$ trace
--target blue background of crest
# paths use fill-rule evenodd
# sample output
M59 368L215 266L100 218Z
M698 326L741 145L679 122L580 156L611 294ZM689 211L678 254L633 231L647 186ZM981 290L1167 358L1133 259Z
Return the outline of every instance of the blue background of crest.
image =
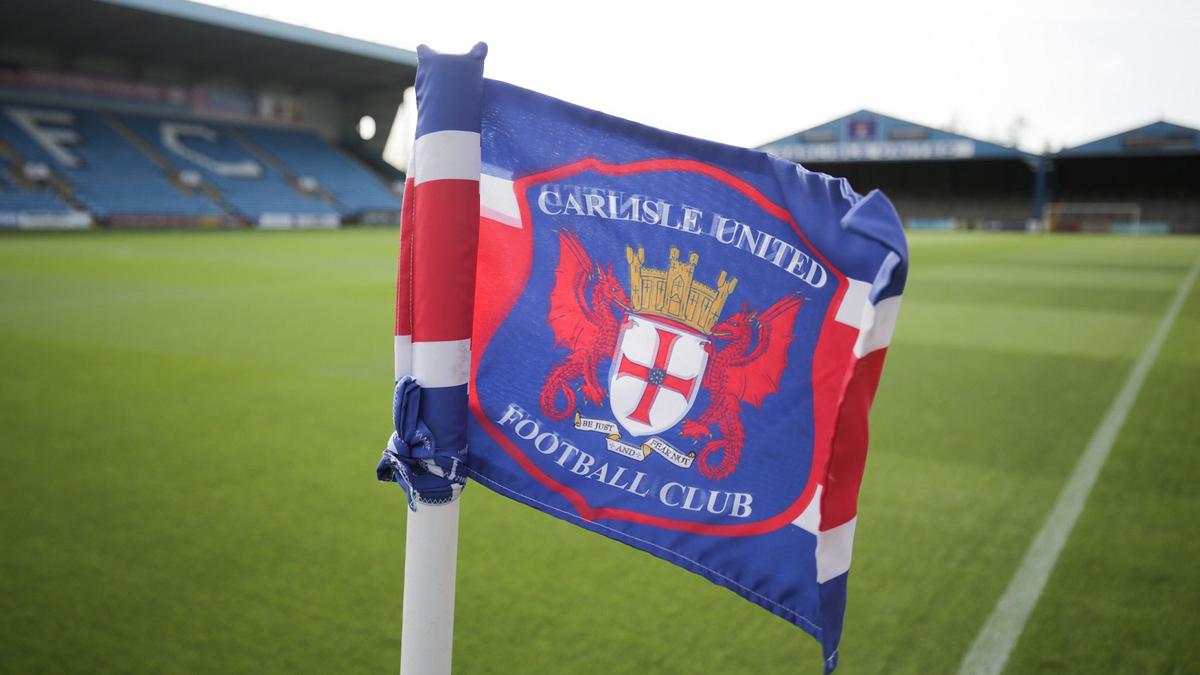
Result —
M815 289L770 262L706 236L649 224L576 216L549 216L536 208L540 184L527 190L533 221L533 267L524 293L485 351L481 362L477 396L492 421L500 418L511 401L540 421L542 431L553 431L612 467L625 466L627 477L640 470L657 480L655 484L675 481L708 489L751 493L754 498L751 518L720 516L667 507L653 495L644 498L583 478L556 464L557 454L544 455L534 450L530 442L516 438L511 425L503 429L522 451L548 474L582 493L592 507L624 508L666 518L724 524L742 524L775 516L795 503L809 480L812 455L811 354L837 281L831 276L823 288ZM739 464L731 475L718 481L703 477L696 464L685 470L654 454L639 462L606 450L604 434L574 430L571 419L553 423L539 409L539 395L548 373L571 353L568 349L554 347L554 335L546 320L560 254L559 230L573 231L594 261L612 269L628 294L629 274L625 246L645 247L645 267L666 269L670 247L677 246L684 261L692 251L700 255L694 279L713 287L722 269L739 280L722 314L723 319L740 310L744 301L760 312L796 290L807 297L795 321L795 333L779 392L766 397L761 410L743 404L741 414L747 437ZM771 217L738 192L710 178L693 173L657 172L625 176L606 176L590 171L565 178L559 184L598 187L662 198L674 204L676 213L685 204L733 218L799 246L800 242L790 225ZM682 424L656 435L682 451L699 450L708 439L696 443L680 435ZM585 416L615 420L607 400L599 407L578 397L579 411ZM705 388L685 419L696 419L708 406L709 393ZM610 360L600 364L596 376L606 389ZM633 438L623 433L629 443L638 444L648 437ZM562 500L551 492L546 500Z

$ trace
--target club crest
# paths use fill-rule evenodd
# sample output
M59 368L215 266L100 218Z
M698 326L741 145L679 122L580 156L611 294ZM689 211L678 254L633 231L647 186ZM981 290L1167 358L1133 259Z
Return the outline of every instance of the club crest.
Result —
M575 429L605 434L606 449L643 462L653 454L685 470L697 462L700 473L710 479L722 479L735 472L747 437L741 417L744 404L760 408L765 397L778 392L796 319L803 300L798 293L787 294L762 312L747 307L731 314L724 311L739 282L722 270L710 284L697 278L699 255L691 252L684 261L678 247L668 249L665 268L646 267L646 250L626 246L627 275L617 275L612 265L592 260L574 233L559 231L559 256L547 319L555 337L555 345L568 351L545 377L540 396L541 413L556 421L573 418ZM680 449L658 436L682 424L681 435L699 445L699 451ZM702 410L694 411L702 392L708 394ZM613 419L598 417L606 406Z
M837 411L824 405L841 381L827 375L845 366L838 355L850 333L838 326L838 310L846 278L823 257L786 210L737 176L689 159L658 159L619 164L586 159L513 178L494 177L486 191L491 205L482 221L472 343L471 410L483 434L474 443L498 443L504 455L478 459L497 476L528 476L527 495L590 520L609 520L725 536L766 532L789 525L811 504L826 473L831 420Z
M709 339L684 328L638 314L630 314L623 323L610 370L609 380L609 403L618 423L632 436L642 436L666 431L681 421L691 408L698 394L707 360Z

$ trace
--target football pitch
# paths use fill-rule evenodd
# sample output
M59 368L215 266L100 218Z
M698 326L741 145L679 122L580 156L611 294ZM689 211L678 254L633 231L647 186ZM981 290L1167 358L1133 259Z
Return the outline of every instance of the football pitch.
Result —
M392 311L396 234L386 229L325 232L201 232L25 234L0 237L0 673L393 673L398 670L405 513L401 490L375 482L374 467L390 430ZM913 234L911 275L872 417L872 444L860 507L839 673L954 673L1010 580L1095 431L1200 251L1200 239L968 234ZM456 673L552 673L587 675L820 673L819 645L798 628L682 569L509 501L473 483L463 496L454 659ZM1191 290L1008 663L1007 673L1200 673L1200 290Z

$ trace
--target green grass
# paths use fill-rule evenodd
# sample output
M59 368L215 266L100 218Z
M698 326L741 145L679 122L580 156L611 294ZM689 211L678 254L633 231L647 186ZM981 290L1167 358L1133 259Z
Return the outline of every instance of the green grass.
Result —
M400 490L374 482L373 467L389 429L394 232L366 230L304 233L102 233L0 237L0 645L0 673L392 673L398 668L405 508ZM873 445L863 491L840 673L952 673L1004 588L1094 429L1200 248L1194 239L928 235L914 237L911 279L873 416ZM464 496L454 659L457 673L789 673L819 673L818 645L798 629L683 570L508 501L474 484ZM1192 292L1010 662L1009 673L1186 673L1200 670L1200 361L1200 292Z

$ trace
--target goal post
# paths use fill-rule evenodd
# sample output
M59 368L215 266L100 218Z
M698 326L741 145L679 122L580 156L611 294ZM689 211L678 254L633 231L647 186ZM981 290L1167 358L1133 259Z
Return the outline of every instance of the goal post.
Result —
M1046 222L1048 231L1075 232L1112 232L1123 229L1137 231L1141 223L1141 206L1133 202L1056 202L1048 205L1046 212Z

